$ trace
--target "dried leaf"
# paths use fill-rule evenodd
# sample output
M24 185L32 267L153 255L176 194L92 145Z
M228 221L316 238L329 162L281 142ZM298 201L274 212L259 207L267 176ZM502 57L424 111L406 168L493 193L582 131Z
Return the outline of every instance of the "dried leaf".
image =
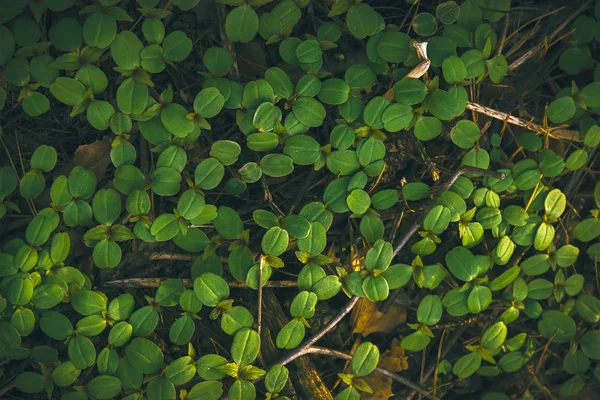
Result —
M352 314L352 320L354 327L353 333L360 333L365 337L374 332L379 332L390 333L399 325L406 321L406 309L402 306L394 302L385 313L377 310L378 304L364 298L359 301Z
M108 137L104 137L103 139L87 145L82 145L78 147L73 158L73 166L82 166L94 172L99 183L104 176L106 170L110 163L111 139Z

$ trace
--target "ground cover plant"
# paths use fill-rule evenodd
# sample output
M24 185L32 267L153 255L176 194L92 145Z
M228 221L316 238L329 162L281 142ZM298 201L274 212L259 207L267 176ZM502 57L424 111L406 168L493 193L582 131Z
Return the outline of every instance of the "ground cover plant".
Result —
M0 397L8 399L295 399L482 398L486 400L595 397L600 379L600 287L597 264L600 257L600 184L597 179L600 99L600 1L571 2L500 0L433 1L339 0L96 0L0 0Z

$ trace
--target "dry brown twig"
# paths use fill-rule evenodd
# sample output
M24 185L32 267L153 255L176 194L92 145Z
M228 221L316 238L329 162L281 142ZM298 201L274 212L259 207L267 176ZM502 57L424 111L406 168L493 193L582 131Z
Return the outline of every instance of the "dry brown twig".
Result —
M178 279L176 278L129 278L128 279L116 280L102 283L104 287L125 288L137 289L146 288L157 288L165 281L169 279ZM293 281L269 281L264 284L265 288L281 289L297 287L297 282ZM249 288L245 283L239 282L228 282L228 286L231 288ZM181 279L185 287L189 288L193 287L193 281L189 279Z
M416 391L425 397L434 400L439 400L438 397L428 392L420 386L405 378L401 376L395 374L385 369L377 367L375 371ZM317 354L330 356L347 360L352 360L352 356L348 354L341 352L320 347L309 347L307 350L307 354Z
M513 71L537 54L541 50L545 47L545 44L549 42L555 37L568 25L580 14L592 4L592 0L588 0L583 4L572 14L567 17L556 30L555 30L539 44L533 47L516 60L509 65L508 70Z
M547 133L557 139L570 140L580 142L582 141L579 131L556 128L552 128L547 131L540 125L511 115L491 108L480 105L476 103L468 102L467 105L467 109L479 113L483 114L495 119L516 125L542 135Z

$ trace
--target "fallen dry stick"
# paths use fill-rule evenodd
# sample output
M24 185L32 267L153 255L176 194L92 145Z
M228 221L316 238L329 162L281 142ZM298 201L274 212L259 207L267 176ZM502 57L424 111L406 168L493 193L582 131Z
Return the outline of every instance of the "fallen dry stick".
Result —
M157 288L165 281L169 279L178 279L176 278L131 278L106 282L102 285L106 287L125 288ZM286 288L297 287L297 282L293 281L267 281L264 286L266 288ZM240 282L228 282L228 286L231 288L248 288L247 284ZM181 279L185 287L193 287L193 281L189 279Z
M508 123L519 126L537 133L538 134L545 134L545 130L540 125L511 115L491 108L480 105L476 103L468 102L467 105L467 109L471 110ZM549 135L558 139L569 140L580 142L582 141L579 131L563 129L554 129L550 131Z

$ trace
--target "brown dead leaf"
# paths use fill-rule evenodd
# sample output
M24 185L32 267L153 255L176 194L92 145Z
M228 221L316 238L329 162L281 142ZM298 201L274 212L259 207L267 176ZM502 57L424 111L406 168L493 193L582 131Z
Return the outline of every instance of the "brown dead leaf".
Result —
M87 145L82 145L78 147L73 158L73 166L82 166L94 172L99 183L104 176L106 170L110 163L111 140L108 136L100 140Z
M406 321L406 309L402 306L394 302L384 314L377 310L377 303L372 302L363 297L354 308L352 314L352 320L354 327L353 333L360 333L365 337L374 332L379 332L390 333L399 325Z
M379 367L395 373L408 369L408 359L405 355L404 349L400 345L400 340L396 339L393 339L391 347L381 355L380 360ZM393 382L391 378L385 376L377 373L374 373L364 378L373 390L373 394L364 393L361 397L362 399L371 400L386 400L393 396L392 387Z

